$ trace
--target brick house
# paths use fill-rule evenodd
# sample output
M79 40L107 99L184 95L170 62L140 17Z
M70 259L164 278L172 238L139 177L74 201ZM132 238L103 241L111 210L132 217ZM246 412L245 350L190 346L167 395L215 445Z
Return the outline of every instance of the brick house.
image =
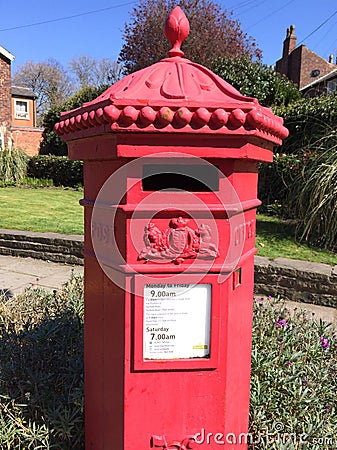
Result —
M300 90L304 95L304 96L311 97L317 96L323 94L328 94L334 91L337 91L337 67L333 71L329 73L318 78L307 85L302 87Z
M315 53L302 44L297 47L297 39L294 32L296 28L292 25L287 30L286 37L283 43L283 51L282 58L276 62L276 71L285 75L298 86L299 90L306 95L313 96L328 92L336 89L337 71L337 67L333 60L333 56L330 56L328 61Z
M43 129L36 127L36 96L31 90L26 88L13 86L11 84L11 66L14 56L0 45L0 149L9 148L13 146L22 150L30 156L38 154L42 135Z

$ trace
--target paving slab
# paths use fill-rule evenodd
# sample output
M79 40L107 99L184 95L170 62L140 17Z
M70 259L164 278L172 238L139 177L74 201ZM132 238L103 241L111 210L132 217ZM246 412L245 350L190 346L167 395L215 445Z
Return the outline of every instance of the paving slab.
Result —
M67 280L69 279L72 274L83 274L83 267L77 267L66 266L64 267L60 267L61 270L56 273L51 274L47 276L42 276L38 279L37 284L42 287L53 288L60 286Z
M9 256L0 256L0 292L9 296L21 293L27 288L34 286L40 286L49 290L58 289L70 278L72 272L78 274L83 274L83 266L74 266L62 263L57 263L30 258L24 258Z

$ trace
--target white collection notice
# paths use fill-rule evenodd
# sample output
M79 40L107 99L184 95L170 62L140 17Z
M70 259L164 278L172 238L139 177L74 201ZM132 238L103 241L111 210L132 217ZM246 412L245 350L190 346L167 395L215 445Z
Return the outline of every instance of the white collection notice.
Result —
M211 303L211 284L144 284L144 313L143 346L143 359L148 360L171 359L200 358L210 357L210 325Z

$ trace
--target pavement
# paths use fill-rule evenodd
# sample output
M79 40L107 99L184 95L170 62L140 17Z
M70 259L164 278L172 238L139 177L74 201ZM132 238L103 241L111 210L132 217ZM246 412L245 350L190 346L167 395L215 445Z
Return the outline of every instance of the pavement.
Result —
M27 257L27 258L0 255L0 293L4 294L9 297L22 292L28 287L37 286L50 290L59 289L69 278L72 272L78 274L82 274L84 270L83 266L74 266L62 263L51 262Z
M69 278L72 273L79 274L83 274L84 270L83 266L72 265L52 262L36 259L0 255L0 293L11 296L21 293L26 288L34 286L38 286L49 290L60 289ZM317 319L320 319L333 324L337 330L337 309L305 303L300 303L288 301L287 304L290 309L300 308L305 309Z

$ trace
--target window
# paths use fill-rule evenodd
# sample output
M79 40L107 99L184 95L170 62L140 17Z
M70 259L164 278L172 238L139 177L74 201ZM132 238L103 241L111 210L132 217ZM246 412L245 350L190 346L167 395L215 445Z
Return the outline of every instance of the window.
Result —
M24 119L29 120L29 108L28 101L22 100L15 100L15 118L20 119Z
M327 82L327 93L330 93L337 90L337 78L332 80L331 80Z

